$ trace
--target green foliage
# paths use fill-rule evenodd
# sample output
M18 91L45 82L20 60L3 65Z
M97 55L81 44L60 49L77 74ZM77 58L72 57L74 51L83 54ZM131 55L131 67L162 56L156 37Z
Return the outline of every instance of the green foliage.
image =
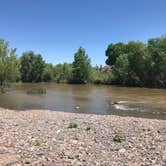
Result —
M166 37L161 37L159 38L151 39L149 40L147 45L141 42L136 41L132 41L127 44L125 44L125 49L123 49L124 43L123 45L118 43L119 44L112 45L114 44L109 45L108 50L107 48L106 56L108 57L107 62L112 68L113 77L112 78L112 83L117 84L132 86L136 86L157 87L166 87ZM120 46L117 50L117 45Z
M68 128L77 128L78 125L76 123L72 122L70 122L68 126Z
M146 61L148 54L147 55L148 51L146 45L140 42L129 42L127 46L128 50L128 54L129 68L130 76L133 81L134 82L130 85L143 86L144 86L144 81L145 81L147 76L146 69Z
M70 78L71 80L72 70L72 65L67 63L63 63L65 64L57 64L54 68L54 81L58 83L65 83L69 82Z
M85 83L89 81L90 79L90 73L91 69L90 58L89 60L87 53L86 55L85 48L84 50L81 46L75 54L74 57L74 61L72 65L72 76L71 83Z
M9 43L4 41L3 39L0 39L0 87L4 87L7 83L16 81L19 77L19 62L16 55L16 49L9 49Z
M114 71L113 73L115 77L115 79L118 84L122 84L124 85L128 83L128 82L132 80L130 80L129 65L128 56L129 55L123 54L119 56L116 61Z
M116 63L116 59L122 54L123 54L127 51L126 46L124 43L118 42L120 43L114 44L110 44L107 49L106 51L107 61L106 59L106 64L111 66L115 64Z
M44 82L48 82L53 81L54 77L54 68L52 64L45 64L45 66L42 79Z
M97 67L92 68L91 73L91 82L95 83L96 84L111 84L111 83L113 79L113 75L111 71L111 69L107 70L106 70L101 66L102 67L95 66Z
M121 142L125 141L125 139L124 135L119 133L120 134L116 134L113 139L116 143L117 142L121 143Z
M119 42L119 43L109 45L106 51L106 58L107 56L106 64L110 66L101 67L91 67L90 60L84 49L80 47L74 56L74 60L72 64L65 63L54 66L52 64L48 64L44 62L40 54L35 54L33 51L25 52L20 59L17 58L16 53L16 49L9 49L9 43L2 39L0 39L0 93L4 92L5 87L11 82L21 81L26 82L42 82L40 81L48 82L53 81L59 83L85 83L89 82L97 84L118 84L126 86L157 87L166 87L166 35L158 38L149 39L147 44L137 41L133 41L126 43Z
M34 141L32 145L35 147L38 147L42 144L37 140L35 140L35 143Z
M37 89L30 89L25 92L28 94L46 94L46 89L44 88L39 88Z
M150 39L148 42L148 51L150 55L149 61L150 63L149 68L147 69L149 77L149 82L151 82L152 86L166 87L166 37L162 37L160 38Z
M42 80L45 64L43 60L41 55L39 54L34 54L34 52L32 51L27 52L23 53L23 54L21 58L21 70L20 68L21 74L21 78L23 82L41 82Z

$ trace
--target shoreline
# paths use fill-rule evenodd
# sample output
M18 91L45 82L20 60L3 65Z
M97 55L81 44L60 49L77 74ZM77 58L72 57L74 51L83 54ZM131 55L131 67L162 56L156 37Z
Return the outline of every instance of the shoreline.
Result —
M166 87L157 87L153 86L155 87L151 86L153 87L148 86L150 87L146 86L129 86L121 84L104 84L100 83L102 84L93 83L79 84L69 83L65 83L49 82L40 82L32 83L28 82L30 83L26 82L18 82L14 83L11 83L12 86L12 84L15 85L30 84L35 84L33 85L38 84L44 84L42 85L47 84L54 84L61 85L59 84L64 85L73 85L80 86L78 85L92 86L90 85L99 86L110 86L124 88L132 88L147 89L162 90L166 90Z
M166 165L166 120L150 119L131 117L124 117L113 115L100 115L88 114L72 113L44 110L17 111L0 108L0 165L4 165L12 163L14 166L23 165L56 165L60 166L67 165L117 165L119 166L124 165L136 166L137 165ZM114 141L115 135L120 133L125 137L124 141L120 143ZM71 122L76 123L78 127L74 128L67 128Z

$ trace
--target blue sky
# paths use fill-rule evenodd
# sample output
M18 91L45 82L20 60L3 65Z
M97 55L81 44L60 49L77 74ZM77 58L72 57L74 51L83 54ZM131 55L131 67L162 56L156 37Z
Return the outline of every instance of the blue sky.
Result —
M11 47L16 47L19 55L28 50L33 50L37 53L41 53L45 61L54 64L73 61L73 56L79 46L83 46L86 50L90 58L93 65L98 64L105 64L106 57L105 56L105 51L109 43L115 43L120 41L125 42L132 40L138 40L146 42L148 38L156 37L166 33L166 0L0 0L0 37L10 42Z

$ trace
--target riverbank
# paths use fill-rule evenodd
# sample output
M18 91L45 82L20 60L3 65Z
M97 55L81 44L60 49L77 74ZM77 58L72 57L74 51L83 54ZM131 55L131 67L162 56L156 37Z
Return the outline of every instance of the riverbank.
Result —
M104 115L76 114L42 110L22 111L13 111L0 108L0 165L4 165L8 164L13 166L24 165L53 165L57 166L70 165L127 165L133 166L138 165L166 165L166 121L162 120L134 118L132 117L124 117ZM120 134L124 136L125 139L121 143L114 141L115 134ZM76 128L68 128L71 122L77 124Z

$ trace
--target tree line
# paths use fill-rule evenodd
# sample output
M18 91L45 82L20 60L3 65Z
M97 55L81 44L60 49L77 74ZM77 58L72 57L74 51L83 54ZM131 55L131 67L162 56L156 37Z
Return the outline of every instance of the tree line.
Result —
M132 41L126 44L122 43L110 44L106 50L106 54L107 58L106 63L112 67L112 71L113 75L112 83L116 84L120 84L130 86L152 87L166 87L166 36L162 36L162 37L151 39L148 40L147 44L137 41Z
M1 89L7 85L12 82L45 82L68 83L72 83L83 84L87 83L104 84L115 84L127 86L154 87L159 87L166 88L166 37L162 35L162 37L150 39L148 40L147 45L139 41L131 41L127 43L123 43L121 42L113 44L114 43L109 44L107 48L105 53L106 57L106 66L97 66L93 67L89 58L84 48L80 47L74 55L74 59L73 63L67 63L59 64L55 65L46 63L43 59L41 54L37 54L32 51L28 51L23 53L19 58L16 53L16 49L12 49L9 47L9 43L2 39L0 39L0 85Z

